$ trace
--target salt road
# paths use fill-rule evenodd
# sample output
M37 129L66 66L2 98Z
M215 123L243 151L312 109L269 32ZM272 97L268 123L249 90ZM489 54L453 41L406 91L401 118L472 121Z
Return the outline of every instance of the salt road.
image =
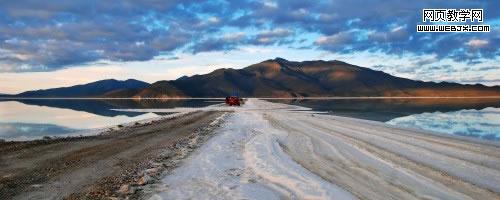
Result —
M151 199L393 199L500 199L500 147L499 143L405 129L378 122L326 115L317 114L305 108L253 99L249 99L244 106L235 108L212 106L199 109L210 110L233 110L223 125L217 130L217 134L184 160L179 167L167 173L163 179L152 188L147 196Z

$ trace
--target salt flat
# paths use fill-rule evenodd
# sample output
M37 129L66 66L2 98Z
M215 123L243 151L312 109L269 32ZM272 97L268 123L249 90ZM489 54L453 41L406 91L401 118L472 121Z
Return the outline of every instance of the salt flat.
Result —
M217 130L217 134L185 160L180 167L168 173L148 196L152 199L394 199L500 199L500 143L483 141L466 138L428 133L391 126L383 123L349 118L316 114L304 108L254 99L249 99L243 107L230 108L221 106L211 106L199 109L206 110L230 110L234 111L222 127ZM181 107L175 111L182 111Z

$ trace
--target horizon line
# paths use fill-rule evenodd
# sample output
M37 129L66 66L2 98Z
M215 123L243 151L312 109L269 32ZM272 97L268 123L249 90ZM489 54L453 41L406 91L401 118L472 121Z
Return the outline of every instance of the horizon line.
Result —
M303 99L307 100L309 99L313 100L344 99L473 99L477 98L488 99L495 99L500 98L500 96L399 96L358 96L348 96L342 97L338 96L336 97L242 97L240 98L257 99ZM50 99L59 100L57 99L64 100L104 100L108 99L113 100L159 100L163 99L168 100L172 100L203 99L225 99L225 97L183 97L161 98L116 98L94 97L0 97L0 100L25 100L23 99L31 100L29 99L38 100L52 100Z

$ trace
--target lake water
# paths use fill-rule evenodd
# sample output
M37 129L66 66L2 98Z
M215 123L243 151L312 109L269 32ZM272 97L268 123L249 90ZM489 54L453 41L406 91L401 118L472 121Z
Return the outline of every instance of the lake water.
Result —
M111 109L142 108L162 108L185 107L200 107L222 102L221 100L204 100L200 99L180 100L116 100L102 100L60 99L25 99L14 101L0 101L0 140L12 141L39 139L48 136L54 137L77 136L82 134L89 133L88 129L93 129L107 127L134 121L152 118L167 113L141 113L116 111Z
M461 99L447 98L438 99L434 98L418 98L412 99L404 98L402 99L339 99L317 100L273 100L273 101L308 107L318 111L324 111L330 114L379 121L393 125L417 129L421 129L446 134L451 134L477 138L487 140L500 140L500 99L488 98L465 98Z
M200 107L223 102L220 100L201 99L179 100L106 100L32 99L16 100L0 101L0 139L7 140L26 140L39 139L45 136L57 137L72 136L89 133L88 129L93 129L112 126L133 121L151 118L167 113L144 113L117 111L112 109L125 109L191 107ZM325 111L331 114L379 121L394 125L433 131L445 134L454 134L488 140L500 140L500 99L340 99L318 100L289 100L271 100L276 102L298 105L311 108L318 111Z

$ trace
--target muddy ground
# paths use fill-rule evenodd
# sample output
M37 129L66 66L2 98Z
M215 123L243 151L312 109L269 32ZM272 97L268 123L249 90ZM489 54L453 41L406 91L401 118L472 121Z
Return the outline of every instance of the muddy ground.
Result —
M208 111L190 113L176 117L126 126L121 126L97 136L43 140L24 142L8 142L0 143L0 199L104 199L109 197L114 198L136 198L141 194L140 186L152 182L165 170L173 169L178 161L188 155L190 151L198 146L210 136L214 129L222 123L225 112Z

